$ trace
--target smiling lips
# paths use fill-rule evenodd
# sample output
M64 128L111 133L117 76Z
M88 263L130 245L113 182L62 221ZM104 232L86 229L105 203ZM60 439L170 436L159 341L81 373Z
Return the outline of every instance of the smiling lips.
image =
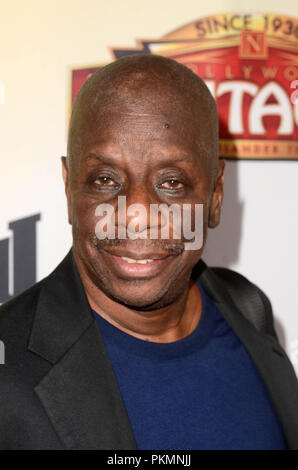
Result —
M104 251L109 259L108 263L113 265L116 271L121 276L123 275L127 278L136 278L134 279L148 278L159 274L164 267L173 257L168 254L159 254L159 255L150 253L146 254L134 254L134 257L124 256L124 253L117 255L105 250Z

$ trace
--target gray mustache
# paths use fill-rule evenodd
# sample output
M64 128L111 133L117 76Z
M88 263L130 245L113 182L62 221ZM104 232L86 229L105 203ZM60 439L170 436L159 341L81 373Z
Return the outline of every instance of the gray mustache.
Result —
M116 239L108 239L99 240L96 235L91 237L91 243L97 248L120 247L124 249L127 248L143 249L147 249L150 251L158 250L172 254L180 255L184 250L184 243L167 240L163 242L159 240L153 240L137 239L130 242L126 240Z

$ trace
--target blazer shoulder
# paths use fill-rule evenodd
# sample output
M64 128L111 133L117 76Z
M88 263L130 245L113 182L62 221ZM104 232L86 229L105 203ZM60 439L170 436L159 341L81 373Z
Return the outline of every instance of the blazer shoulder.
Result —
M268 334L278 340L276 332L274 328L274 322L271 303L266 294L255 284L239 273L230 269L221 267L210 268L224 286L235 305L241 312L255 327L259 331L263 333Z

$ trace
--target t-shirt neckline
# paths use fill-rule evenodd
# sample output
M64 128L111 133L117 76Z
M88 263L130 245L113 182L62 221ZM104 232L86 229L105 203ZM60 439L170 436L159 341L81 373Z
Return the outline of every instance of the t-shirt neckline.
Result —
M105 343L106 342L120 350L124 350L128 353L154 360L163 359L172 359L190 354L201 348L208 342L212 335L212 330L217 326L212 314L211 301L207 296L199 282L195 281L200 290L202 298L202 313L199 321L195 329L186 337L170 343L162 343L143 340L135 337L121 330L109 322L96 312L93 311Z

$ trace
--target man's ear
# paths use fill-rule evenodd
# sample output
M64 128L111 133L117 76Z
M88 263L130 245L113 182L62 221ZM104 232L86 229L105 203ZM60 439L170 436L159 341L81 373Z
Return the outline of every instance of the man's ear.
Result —
M208 224L209 228L213 228L217 227L220 222L221 211L222 207L223 199L223 190L225 174L225 161L221 159L218 166L217 174L215 178L214 188L210 207Z
M65 192L67 200L68 214L68 220L69 224L72 224L71 217L71 203L69 185L69 175L68 162L67 157L63 156L61 157L62 167L62 175L65 187Z

